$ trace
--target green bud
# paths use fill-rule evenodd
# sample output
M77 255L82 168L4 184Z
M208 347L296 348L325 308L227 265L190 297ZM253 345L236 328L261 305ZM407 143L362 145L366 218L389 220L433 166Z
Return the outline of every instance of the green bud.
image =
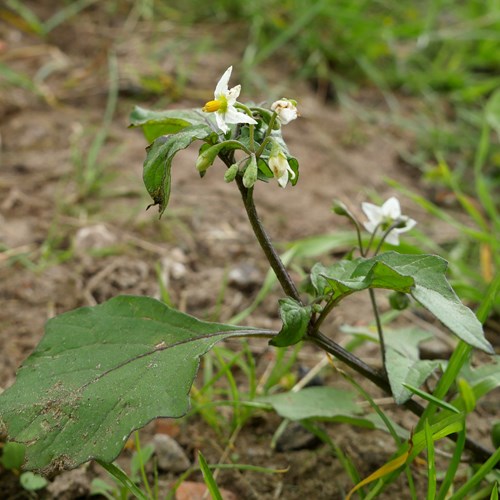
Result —
M389 295L389 302L392 309L400 311L405 309L409 306L410 302L409 298L406 293L400 292L394 292Z
M332 208L333 212L338 215L343 216L350 216L350 213L345 204L339 200L334 200Z
M256 160L255 155L252 154L251 158L247 165L246 169L243 176L243 183L246 188L250 188L253 187L257 180L258 173L258 169Z
M239 169L238 164L234 163L236 164L231 165L226 171L224 177L225 182L229 183L233 181L234 181Z
M209 149L199 155L196 162L196 168L200 173L204 173L212 164L214 160L214 158L211 154L207 154L207 152L211 150Z

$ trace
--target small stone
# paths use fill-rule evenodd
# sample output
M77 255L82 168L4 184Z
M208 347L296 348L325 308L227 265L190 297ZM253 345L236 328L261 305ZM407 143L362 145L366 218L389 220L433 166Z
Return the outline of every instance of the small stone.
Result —
M183 449L174 439L167 435L163 434L154 434L153 441L155 448L155 453L157 457L158 469L163 471L180 472L186 471L191 465L191 463Z
M251 290L262 283L261 272L254 266L247 263L243 263L231 269L228 275L228 284L242 291L247 291Z
M282 452L316 448L322 442L318 437L307 430L297 422L291 422L278 439L276 445L276 450Z
M85 227L78 230L75 239L75 248L78 253L84 253L88 250L97 250L109 247L116 243L116 236L103 224L99 224L93 226Z
M191 481L184 481L179 487L176 492L175 500L201 500L205 498L210 498L207 487L204 483L199 483ZM223 500L237 500L237 496L233 492L220 488L219 490L221 494Z
M86 498L90 493L91 485L91 481L86 467L82 467L76 469L64 472L56 477L55 479L47 488L52 498L56 498L59 500L71 500L77 498Z

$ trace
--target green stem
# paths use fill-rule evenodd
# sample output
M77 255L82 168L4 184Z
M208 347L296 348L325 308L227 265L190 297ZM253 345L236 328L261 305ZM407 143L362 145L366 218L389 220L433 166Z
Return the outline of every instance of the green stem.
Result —
M286 294L298 301L301 302L299 293L295 285L274 248L268 235L261 223L253 199L253 190L245 187L241 178L236 176L236 182L240 191L247 215L255 235L271 266L276 275L279 282Z
M373 312L375 317L377 331L381 349L382 353L382 357L384 372L387 373L386 362L386 349L382 325L378 308L374 291L371 287L368 291L369 291L370 300L372 305Z
M261 222L256 209L252 195L253 191L247 189L243 184L242 179L238 176L236 180L252 229L281 286L286 294L301 303L300 295L294 283L273 246L270 239ZM359 358L341 346L324 335L319 330L309 335L304 339L309 341L337 358L351 368L372 382L388 394L392 396L392 391L386 374L372 368ZM466 446L474 455L476 459L483 462L491 457L491 453L479 444L467 438ZM424 407L417 402L411 399L403 405L417 416L423 415ZM233 163L233 156L222 156L221 158L228 167Z
M314 336L319 330L322 324L327 317L333 309L339 302L341 297L332 297L327 303L316 320L313 324L309 335Z

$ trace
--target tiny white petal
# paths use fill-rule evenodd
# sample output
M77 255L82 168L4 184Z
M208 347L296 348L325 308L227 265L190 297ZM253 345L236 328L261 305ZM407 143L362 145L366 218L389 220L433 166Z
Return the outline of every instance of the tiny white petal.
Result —
M362 210L369 220L377 225L382 221L383 215L381 207L375 205L367 202L362 202Z
M387 236L385 239L385 242L397 246L399 245L399 233L396 231L398 230L392 230Z
M225 72L222 76L217 84L214 94L216 98L221 95L226 94L228 91L228 85L229 81L232 71L232 66L230 66Z
M377 229L378 225L377 223L370 221L366 221L368 222L363 222L363 225L368 232L371 233L372 233Z
M405 226L404 231L408 231L412 229L417 223L416 221L412 219L408 219Z
M215 113L215 116L218 128L224 133L226 133L229 131L229 127L227 126L223 115L219 113Z
M222 119L227 123L240 123L257 124L256 120L251 117L245 113L240 112L236 110L235 106L228 106L228 107Z
M289 178L288 171L287 169L282 176L276 179L281 188L286 188L288 181L288 176Z
M241 85L236 85L236 86L227 91L226 97L227 99L228 105L233 105L236 101L239 96L241 89Z
M382 206L382 211L383 215L394 220L398 219L401 215L401 210L399 200L395 197L390 197Z

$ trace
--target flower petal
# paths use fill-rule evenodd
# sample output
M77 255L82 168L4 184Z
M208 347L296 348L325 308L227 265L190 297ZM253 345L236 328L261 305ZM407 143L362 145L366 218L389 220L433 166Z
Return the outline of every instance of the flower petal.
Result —
M229 81L232 71L232 66L230 66L225 72L222 76L217 84L214 94L216 98L220 95L225 95L228 91L228 85Z
M404 231L408 231L412 229L417 223L416 221L412 219L408 219L404 228Z
M393 229L387 236L385 239L385 242L393 245L398 246L399 244L399 232L397 229Z
M236 85L236 86L230 89L226 94L227 101L228 105L234 105L234 104L239 96L241 89L241 85Z
M223 116L224 121L227 123L240 123L257 124L256 120L251 117L245 113L240 112L236 110L235 106L229 106Z
M363 225L366 230L371 234L373 234L379 226L379 225L374 222L370 221L366 222L363 222Z
M389 218L393 220L400 218L401 214L401 209L399 201L396 197L391 197L381 206L382 213L384 216Z
M362 210L371 223L377 225L383 220L383 215L381 207L375 205L367 202L363 202L361 206L362 206Z
M286 188L288 181L289 174L287 169L278 179L277 177L277 181L281 188Z
M216 111L215 116L218 128L224 133L226 133L229 131L229 127L227 126L222 113Z

